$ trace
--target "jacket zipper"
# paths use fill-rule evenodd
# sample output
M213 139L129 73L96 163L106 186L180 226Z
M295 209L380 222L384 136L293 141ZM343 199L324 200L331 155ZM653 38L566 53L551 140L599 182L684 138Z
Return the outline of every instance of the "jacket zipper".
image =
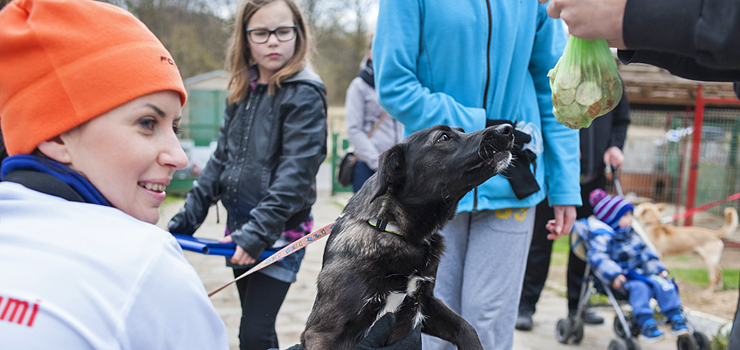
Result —
M489 88L490 82L490 53L492 33L492 16L491 11L490 0L486 0L488 19L488 27L487 50L486 55L487 59L486 61L487 65L486 74L486 82L484 91L483 100L482 106L484 110L487 108L487 93Z
M490 54L492 31L492 18L490 0L486 0L488 19L488 31L486 59L486 82L484 90L482 106L484 110L487 108L487 93L489 88L490 82ZM474 198L473 211L477 210L478 198L477 186L474 190Z

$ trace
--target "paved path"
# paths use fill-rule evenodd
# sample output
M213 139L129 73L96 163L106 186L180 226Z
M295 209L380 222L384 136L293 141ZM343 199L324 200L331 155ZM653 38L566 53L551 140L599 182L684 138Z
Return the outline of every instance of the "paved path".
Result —
M537 306L538 310L534 317L534 329L528 332L516 331L514 345L515 350L566 349L590 350L595 349L607 349L609 341L614 337L611 321L615 313L609 308L597 308L597 312L608 320L604 325L594 326L586 326L584 339L579 346L559 344L555 339L554 331L557 320L567 314L566 301L556 290L563 288L560 284L550 282L552 287L545 289ZM321 258L325 241L321 240L309 246L296 282L291 286L277 319L278 337L282 350L297 343L313 304L316 291L315 280L321 266ZM332 197L330 193L330 168L326 164L320 169L318 189L319 193L317 202L313 208L316 229L336 219L341 211L341 203L346 203L350 194L342 193ZM187 258L197 270L202 279L207 291L212 291L233 279L232 269L226 267L223 258L185 252ZM213 302L228 328L231 349L238 350L238 328L241 313L236 286L230 286L213 297ZM223 236L226 214L224 208L218 204L220 222L217 223L216 207L212 207L209 215L197 233L198 237L218 238ZM163 227L182 205L182 201L173 201L162 207L162 218L159 225ZM655 344L641 344L644 349L676 349L675 337L668 336L665 340Z

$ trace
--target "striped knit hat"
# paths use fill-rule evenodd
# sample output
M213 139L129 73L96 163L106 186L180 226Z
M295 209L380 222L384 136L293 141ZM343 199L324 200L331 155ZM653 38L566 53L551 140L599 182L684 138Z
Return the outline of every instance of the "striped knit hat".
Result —
M601 189L596 189L589 194L589 201L594 208L593 212L595 217L616 230L618 227L618 223L621 218L626 212L634 210L634 206L624 198L619 196L611 196Z

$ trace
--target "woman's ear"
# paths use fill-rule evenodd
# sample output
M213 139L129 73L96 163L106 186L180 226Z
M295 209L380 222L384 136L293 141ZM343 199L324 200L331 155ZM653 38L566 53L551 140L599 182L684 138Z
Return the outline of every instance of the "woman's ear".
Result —
M43 142L37 146L38 150L46 156L60 163L67 165L71 163L71 157L67 145L61 135L55 137L50 139Z

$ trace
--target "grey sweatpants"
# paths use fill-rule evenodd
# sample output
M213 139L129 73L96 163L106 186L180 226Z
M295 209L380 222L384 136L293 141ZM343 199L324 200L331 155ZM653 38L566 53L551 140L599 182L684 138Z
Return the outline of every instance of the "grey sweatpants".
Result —
M443 229L442 234L445 240L446 248L439 265L434 294L453 310L464 317L476 330L485 350L511 350L513 345L514 328L533 228L535 207L474 212L461 212ZM453 345L434 337L423 335L423 350L447 350L456 349Z

